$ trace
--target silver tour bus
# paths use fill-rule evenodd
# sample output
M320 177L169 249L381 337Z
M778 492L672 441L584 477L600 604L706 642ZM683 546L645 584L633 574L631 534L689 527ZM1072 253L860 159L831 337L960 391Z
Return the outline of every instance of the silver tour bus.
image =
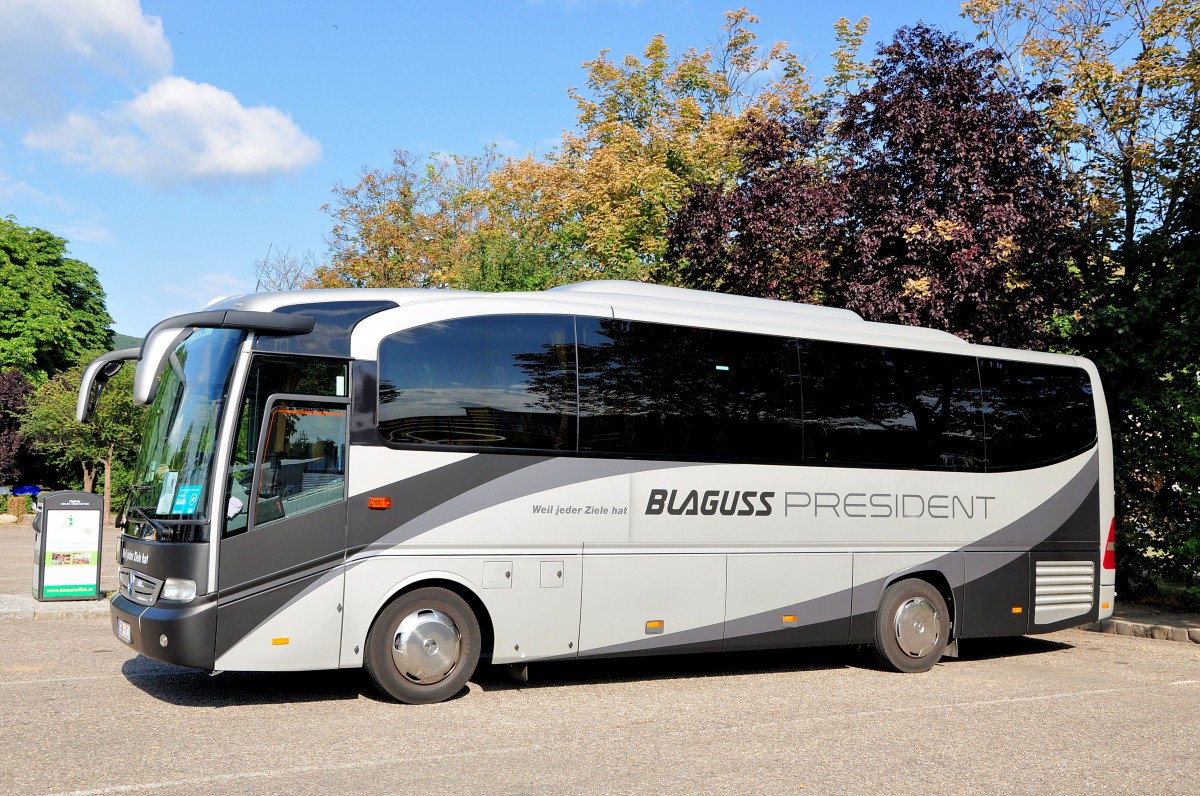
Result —
M140 347L100 356L86 371L77 413L86 418L105 382L128 360L136 361L134 398L151 407L119 544L119 592L110 605L114 633L143 656L204 670L306 670L364 667L383 693L407 703L436 702L460 692L481 661L510 666L521 677L530 661L866 643L885 668L924 672L967 639L1047 632L1108 617L1114 600L1112 447L1098 371L1084 358L972 345L941 331L867 322L850 311L607 280L530 293L493 294L415 289L263 293L228 299L153 326Z

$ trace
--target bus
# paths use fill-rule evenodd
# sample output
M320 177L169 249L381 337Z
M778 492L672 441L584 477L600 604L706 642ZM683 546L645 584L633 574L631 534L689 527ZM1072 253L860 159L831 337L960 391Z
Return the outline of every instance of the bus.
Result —
M1097 369L1084 358L971 344L943 331L865 321L851 311L630 282L598 280L536 292L495 294L437 289L314 290L245 295L157 323L139 347L103 355L86 368L77 411L82 420L124 361L135 360L134 400L150 408L119 541L119 588L111 603L112 631L126 646L154 659L208 671L363 668L383 694L405 703L434 703L460 692L483 660L525 678L529 662L649 654L841 645L868 645L881 666L903 672L924 672L968 639L1045 633L1111 616L1115 585L1113 468L1109 424Z

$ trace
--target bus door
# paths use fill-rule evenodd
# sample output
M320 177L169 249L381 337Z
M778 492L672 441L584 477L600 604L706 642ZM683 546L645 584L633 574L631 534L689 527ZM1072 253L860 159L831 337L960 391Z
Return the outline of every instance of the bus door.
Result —
M261 415L255 414L253 400L245 403L229 479L226 526L219 552L216 668L282 670L337 668L339 662L346 536L346 497L347 399L275 394L266 399Z

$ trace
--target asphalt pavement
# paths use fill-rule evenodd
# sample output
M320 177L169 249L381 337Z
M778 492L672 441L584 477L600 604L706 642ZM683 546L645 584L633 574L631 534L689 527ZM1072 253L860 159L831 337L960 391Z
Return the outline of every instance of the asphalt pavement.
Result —
M139 657L112 636L104 600L40 604L32 599L33 535L28 526L0 526L0 767L0 794L50 795L308 793L545 794L920 794L1200 794L1195 766L1200 740L1200 647L1181 643L1177 630L1200 629L1200 618L1120 605L1112 636L1074 629L1038 637L974 640L923 675L899 675L878 670L853 648L839 648L532 664L528 684L509 680L501 667L482 669L463 692L444 704L415 707L389 703L374 692L361 671L207 674ZM101 585L115 587L115 532L105 534Z
M303 673L227 673L211 676L138 657L113 637L106 621L0 621L0 792L8 796L223 796L227 794L390 794L520 796L539 794L684 794L862 794L871 796L940 794L1169 795L1198 794L1196 761L1200 734L1200 648L1194 645L1067 630L1045 636L975 641L925 674L907 675L881 671L849 648L532 664L528 684L511 681L498 669L484 668L455 699L436 705L406 706L381 700L358 670Z

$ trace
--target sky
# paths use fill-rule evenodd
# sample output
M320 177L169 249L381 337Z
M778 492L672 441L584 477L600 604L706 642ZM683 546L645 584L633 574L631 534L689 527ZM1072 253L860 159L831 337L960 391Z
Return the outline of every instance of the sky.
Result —
M653 35L663 33L673 54L715 43L732 2L700 0L489 0L316 2L312 0L0 0L0 215L68 239L69 255L89 263L98 273L117 332L139 337L164 317L200 309L215 297L254 291L254 261L282 252L323 257L332 220L322 209L336 184L354 185L363 169L387 167L394 149L477 155L489 144L510 155L545 154L575 122L575 107L566 90L586 81L582 65L607 48L614 59L641 54ZM760 0L748 6L762 20L754 29L764 47L785 40L818 79L828 73L837 17L871 17L868 52L902 26L923 22L974 37L955 0L840 0Z

